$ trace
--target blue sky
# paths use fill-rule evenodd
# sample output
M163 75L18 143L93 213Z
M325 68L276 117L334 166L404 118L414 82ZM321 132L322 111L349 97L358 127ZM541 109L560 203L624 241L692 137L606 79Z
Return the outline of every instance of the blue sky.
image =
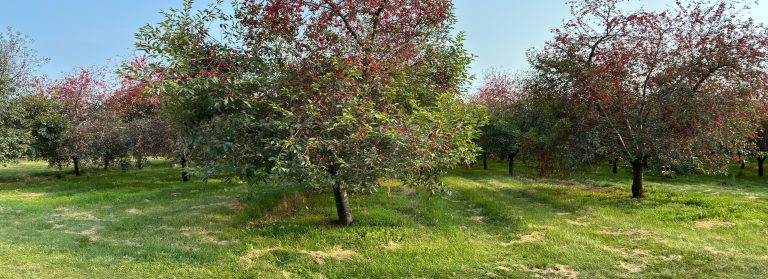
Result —
M50 62L42 67L41 72L55 78L76 67L85 67L95 65L113 65L132 54L135 32L145 24L158 22L161 18L158 12L162 9L180 6L181 0L30 0L4 0L0 12L0 29L9 26L35 40L33 46L42 57L50 58ZM529 48L540 47L551 37L551 30L561 25L563 19L570 15L565 0L455 0L458 23L456 28L467 33L467 48L477 57L472 66L472 72L479 76L488 68L501 68L514 71L527 69L526 52ZM768 21L768 3L761 3L752 12L754 18L764 22ZM634 3L651 8L658 8L673 4L673 0L647 0ZM204 5L212 0L198 0L198 5Z

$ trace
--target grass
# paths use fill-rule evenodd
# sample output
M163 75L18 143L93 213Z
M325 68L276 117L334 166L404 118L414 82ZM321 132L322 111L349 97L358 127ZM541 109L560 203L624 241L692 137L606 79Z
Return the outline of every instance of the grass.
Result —
M430 198L425 191L401 187L394 181L385 182L395 193L390 199L384 194L351 197L356 223L346 228L333 225L335 210L331 194L283 187L256 187L225 181L179 183L179 171L160 161L142 171L90 171L80 178L33 161L0 169L0 264L0 278L140 278L153 277L208 278L228 277L241 278L323 277L332 278L529 278L535 276L553 278L645 278L686 277L690 278L763 277L768 271L768 179L755 177L753 169L731 176L691 176L674 180L648 177L648 197L642 201L629 200L629 173L614 175L601 172L603 168L566 177L543 179L532 177L530 168L519 167L522 177L506 177L504 164L492 164L492 170L460 169L443 178L454 195Z

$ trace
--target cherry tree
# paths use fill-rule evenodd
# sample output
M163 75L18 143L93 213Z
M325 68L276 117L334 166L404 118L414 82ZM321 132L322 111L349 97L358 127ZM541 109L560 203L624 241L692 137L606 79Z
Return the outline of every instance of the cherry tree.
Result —
M555 31L555 37L535 58L535 69L554 83L566 83L568 90L557 91L560 97L589 112L576 117L596 119L604 136L612 138L612 146L631 164L633 172L632 197L643 198L643 173L648 161L653 159L673 163L685 162L705 171L725 171L728 160L735 157L734 152L744 146L755 124L748 122L752 97L742 89L748 80L764 71L768 38L765 27L748 18L740 2L710 1L703 0L679 1L674 9L663 11L623 11L619 0L584 0L571 2L573 18Z
M440 190L438 176L445 168L468 162L478 149L472 142L482 119L478 110L462 101L461 95L468 79L466 67L471 59L461 44L462 37L450 35L454 20L451 0L350 1L328 0L246 0L236 7L234 17L222 15L213 7L192 16L189 3L177 13L171 14L157 27L145 27L139 35L139 48L147 51L165 71L163 91L174 95L173 102L187 108L183 127L205 131L208 136L200 142L201 157L218 168L229 170L247 178L264 171L288 180L310 182L332 188L341 225L353 222L347 193L375 192L382 176L400 177L405 183L430 186L433 191ZM225 41L212 36L205 22L223 22Z
M756 100L757 104L756 106L758 113L756 122L760 124L759 129L754 139L754 148L753 153L758 165L758 175L762 177L765 175L764 165L766 160L768 160L768 74L765 74L755 82L758 95Z
M38 58L35 51L28 47L32 43L30 39L8 28L6 32L0 32L0 164L5 164L16 160L25 155L28 150L31 139L28 127L28 120L21 104L21 98L31 93L34 86L34 69L41 65L46 60Z
M245 1L244 10L248 12L241 20L249 30L246 42L251 49L272 51L287 71L282 80L285 84L275 89L289 93L270 96L280 109L282 123L288 132L275 161L275 169L285 168L287 175L299 176L315 172L326 173L331 182L341 224L350 224L352 219L346 196L348 190L376 189L380 177L390 175L399 176L407 183L423 185L439 185L437 178L443 168L453 166L471 158L475 149L471 143L478 121L469 106L460 104L460 95L467 78L466 65L470 61L459 39L449 34L454 20L452 13L453 4L448 0L370 1L345 1L317 0L313 1ZM286 167L294 164L308 166L303 168Z
M758 117L756 122L760 123L760 128L755 139L755 145L756 149L755 153L755 157L758 163L758 176L764 176L764 164L767 159L768 161L768 73L763 73L765 74L756 77L753 83L755 92L757 93L756 100L756 106L758 113Z
M44 154L52 164L60 166L66 165L69 160L73 163L76 175L81 175L81 164L83 160L91 158L93 154L92 145L94 141L93 129L95 128L94 121L99 115L96 109L110 92L110 87L106 79L106 71L102 68L80 68L66 75L59 80L53 82L46 90L45 94L56 102L61 110L61 114L67 119L68 127L61 141L59 148L53 149L51 154Z
M756 146L757 148L755 152L755 157L757 161L758 165L758 175L762 177L764 174L764 164L768 156L768 121L764 121L756 139Z
M128 158L131 145L126 125L123 125L116 111L104 106L94 110L90 117L81 124L84 130L88 131L89 143L87 147L91 160L102 166L107 171L116 161Z
M164 96L157 94L152 94L151 87L160 82L160 74L149 67L147 57L135 57L125 63L120 73L121 78L118 86L106 101L108 109L114 111L119 122L125 129L123 135L128 153L136 158L136 168L142 169L146 160L146 156L167 156L173 153L173 142L174 134L163 111L166 103Z
M248 77L256 80L263 69L260 65L260 60L244 53L240 47L220 41L209 33L211 25L229 26L226 35L234 40L243 41L236 38L242 34L235 32L242 27L233 26L232 16L224 14L220 9L221 1L200 11L192 11L192 1L187 0L181 9L164 12L165 20L156 26L150 25L144 26L138 33L137 48L147 54L138 67L142 80L148 82L144 88L145 94L156 96L163 103L161 115L168 126L173 140L172 147L181 164L183 181L189 181L191 177L191 160L199 158L201 164L215 168L214 164L238 161L219 153L216 144L221 143L214 135L225 137L224 132L231 132L238 137L244 135L235 131L237 125L245 122L231 123L233 129L225 129L216 134L210 134L211 123L215 121L223 121L221 116L226 113L237 113L243 110L256 108L234 99L238 95L247 95L257 93L248 84L236 78L236 74L244 74L244 69L249 69L257 73ZM236 150L230 147L224 147L228 151Z
M483 150L483 167L487 170L487 158L492 154L507 158L509 175L514 175L514 162L516 157L520 152L524 142L523 118L527 116L523 107L526 95L522 78L514 78L510 73L495 71L486 73L482 84L474 96L470 98L472 102L477 103L485 107L490 122L483 127L483 133L478 141Z

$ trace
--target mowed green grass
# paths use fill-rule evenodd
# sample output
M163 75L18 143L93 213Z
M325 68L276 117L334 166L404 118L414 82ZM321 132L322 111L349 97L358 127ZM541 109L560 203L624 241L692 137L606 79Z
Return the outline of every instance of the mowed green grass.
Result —
M424 190L404 188L392 180L384 183L394 191L391 198L384 193L351 197L355 223L348 227L334 226L335 210L331 194L283 186L259 187L218 180L182 184L178 170L161 161L142 171L90 171L80 178L33 161L0 169L0 277L5 278L239 278L423 278L635 278L683 277L692 278L766 277L768 269L768 178L757 178L751 169L729 176L688 176L676 180L648 177L648 197L642 201L630 200L628 192L630 178L627 173L615 175L600 172L608 166L560 179L541 179L530 176L531 168L518 168L523 177L514 178L504 175L504 164L492 164L492 170L469 169L457 170L444 178L453 195L430 197Z

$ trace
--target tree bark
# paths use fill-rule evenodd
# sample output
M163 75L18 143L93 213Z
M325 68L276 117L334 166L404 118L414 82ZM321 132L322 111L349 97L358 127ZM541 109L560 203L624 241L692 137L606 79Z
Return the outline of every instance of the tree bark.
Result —
M136 157L136 161L137 159L136 165L137 169L142 170L144 166L144 161L143 153L139 152L137 152Z
M488 151L484 151L482 156L483 158L483 168L484 170L488 170Z
M513 176L514 174L514 161L516 156L518 152L512 152L508 154L508 172L510 176Z
M185 155L187 154L181 156L182 177L182 181L185 182L186 182L190 181L189 164L189 155Z
M103 159L104 169L105 171L109 169L111 160L107 158L105 158Z
M746 161L743 154L741 153L743 152L739 152L738 156L739 158L740 167L743 171L745 168L745 161Z
M767 158L758 158L758 176L763 177L764 175L764 163L766 159Z
M640 199L644 198L643 179L643 169L644 165L642 161L638 160L632 162L633 179L632 190L633 198Z
M619 159L615 159L613 160L612 161L612 173L614 174L618 174L618 163Z
M80 176L81 175L81 171L80 160L78 157L74 157L73 160L74 167L76 176Z
M333 181L333 185L334 197L336 205L339 220L338 221L339 225L345 226L349 225L353 223L353 218L351 212L347 193L343 186L339 182L337 176L337 166L334 164L329 167L329 171Z

